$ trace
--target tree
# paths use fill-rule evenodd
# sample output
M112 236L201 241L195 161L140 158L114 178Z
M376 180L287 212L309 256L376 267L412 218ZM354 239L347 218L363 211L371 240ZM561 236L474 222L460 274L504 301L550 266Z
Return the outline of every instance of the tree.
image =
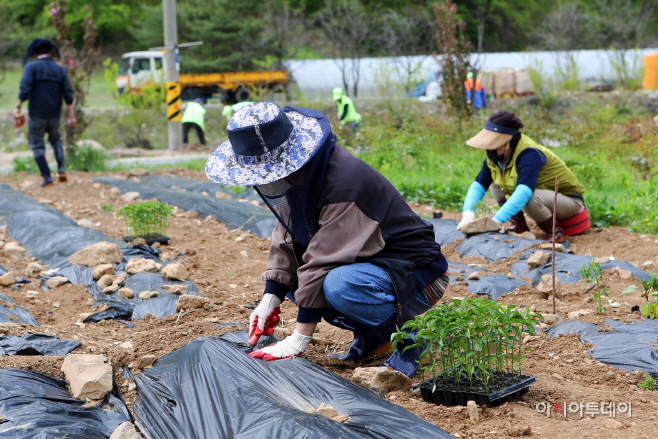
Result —
M297 8L292 8L290 0L265 0L265 16L264 25L262 31L262 38L266 45L270 45L270 51L268 55L276 60L277 68L282 68L283 61L295 57L299 46L302 42L300 36L303 30L304 19L303 16L303 9Z

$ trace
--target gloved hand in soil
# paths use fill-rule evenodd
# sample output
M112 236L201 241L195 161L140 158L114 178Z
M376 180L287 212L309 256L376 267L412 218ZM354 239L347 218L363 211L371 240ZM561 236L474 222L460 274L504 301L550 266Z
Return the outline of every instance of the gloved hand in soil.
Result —
M280 342L273 344L258 351L251 352L249 355L254 358L269 361L293 357L297 356L304 352L309 345L313 337L301 335L296 330L292 335Z
M249 338L250 340L255 336L259 338L261 335L270 336L273 334L274 328L279 321L280 308L281 300L273 294L265 294L259 304L250 316L250 331Z
M473 222L475 219L475 211L471 210L467 210L462 213L462 218L461 222L457 225L457 229L460 230L464 226L469 223Z

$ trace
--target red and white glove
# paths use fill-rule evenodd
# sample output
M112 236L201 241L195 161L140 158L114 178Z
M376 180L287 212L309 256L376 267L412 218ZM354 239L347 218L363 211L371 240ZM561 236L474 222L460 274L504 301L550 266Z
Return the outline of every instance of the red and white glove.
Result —
M279 321L280 308L281 300L274 295L269 293L264 295L262 300L250 316L250 330L249 339L253 347L261 335L270 336L273 334L274 328Z
M249 355L254 358L269 361L293 357L297 356L304 352L309 345L313 337L301 335L296 330L292 335L280 342L273 344L258 351L252 351Z

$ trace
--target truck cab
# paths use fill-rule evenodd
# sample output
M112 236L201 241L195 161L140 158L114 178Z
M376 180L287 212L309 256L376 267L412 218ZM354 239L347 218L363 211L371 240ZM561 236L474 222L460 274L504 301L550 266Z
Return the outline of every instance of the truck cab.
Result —
M116 81L117 90L120 93L126 92L132 89L138 89L145 85L162 85L164 82L164 53L157 51L139 51L127 53L122 56Z

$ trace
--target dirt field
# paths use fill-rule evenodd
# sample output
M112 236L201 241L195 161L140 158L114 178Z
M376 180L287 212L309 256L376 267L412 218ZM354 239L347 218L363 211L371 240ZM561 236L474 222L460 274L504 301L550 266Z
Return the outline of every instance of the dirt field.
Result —
M250 312L245 306L260 298L262 291L260 276L264 268L270 241L239 231L232 231L214 220L201 220L179 210L171 222L168 235L173 238L165 252L185 254L177 259L185 265L202 295L213 300L213 306L160 319L150 317L132 322L137 328L131 329L116 321L87 324L79 323L81 313L89 313L93 302L85 287L67 284L43 293L34 280L19 291L0 286L0 292L28 310L42 324L41 328L16 326L10 328L9 334L44 333L83 342L76 352L103 353L111 357L117 381L129 405L135 400L136 394L121 374L120 366L127 365L136 373L139 359L147 354L159 357L200 336L216 336L233 329L214 326L217 321L247 323ZM658 393L637 388L644 374L613 368L592 359L575 334L550 340L542 333L536 337L526 337L526 346L532 348L524 363L525 371L539 380L520 401L491 409L480 409L480 423L471 424L466 408L438 406L426 403L415 392L392 392L387 398L446 430L456 437L499 438L529 435L534 437L649 438L658 435ZM115 211L128 203L110 192L109 186L91 182L91 174L70 172L70 182L43 190L39 187L40 177L22 175L2 176L0 180L77 220L87 218L102 232L119 239L126 233L123 221L100 207L112 204ZM658 271L658 237L631 234L621 227L591 230L588 234L570 239L571 250L580 254L624 260L650 271ZM600 324L607 318L628 322L638 321L640 314L630 312L631 306L643 303L638 293L621 297L621 291L638 279L623 280L607 269L603 277L613 302L623 302L620 308L609 308L606 315L598 315L583 283L564 285L557 312L565 318L568 312L584 309L592 312L578 319ZM350 378L355 365L326 358L327 353L344 351L351 341L351 334L322 322L316 337L322 343L311 346L305 356L339 375ZM535 411L541 401L549 404L601 402L632 403L632 417L618 414L612 423L608 415L584 416L573 414L548 417ZM35 357L1 356L0 367L29 369L63 379L60 367L64 357ZM553 305L532 288L522 287L500 299L503 303L529 306L541 313L550 313ZM450 261L481 265L482 269L507 274L512 263L518 260L518 253L506 260L490 263L479 257L458 258L454 243L443 249ZM282 306L283 325L274 333L281 338L292 332L296 315L296 307L287 300ZM0 264L7 269L22 272L30 261L26 258L11 260L0 254ZM200 179L206 179L201 171L163 170L152 173ZM444 301L463 296L465 289L450 285ZM432 207L412 203L412 208L422 215L431 216ZM460 213L445 212L443 217L459 219ZM128 177L126 172L106 174ZM40 294L27 294L27 290L36 290ZM367 363L375 366L380 358Z

